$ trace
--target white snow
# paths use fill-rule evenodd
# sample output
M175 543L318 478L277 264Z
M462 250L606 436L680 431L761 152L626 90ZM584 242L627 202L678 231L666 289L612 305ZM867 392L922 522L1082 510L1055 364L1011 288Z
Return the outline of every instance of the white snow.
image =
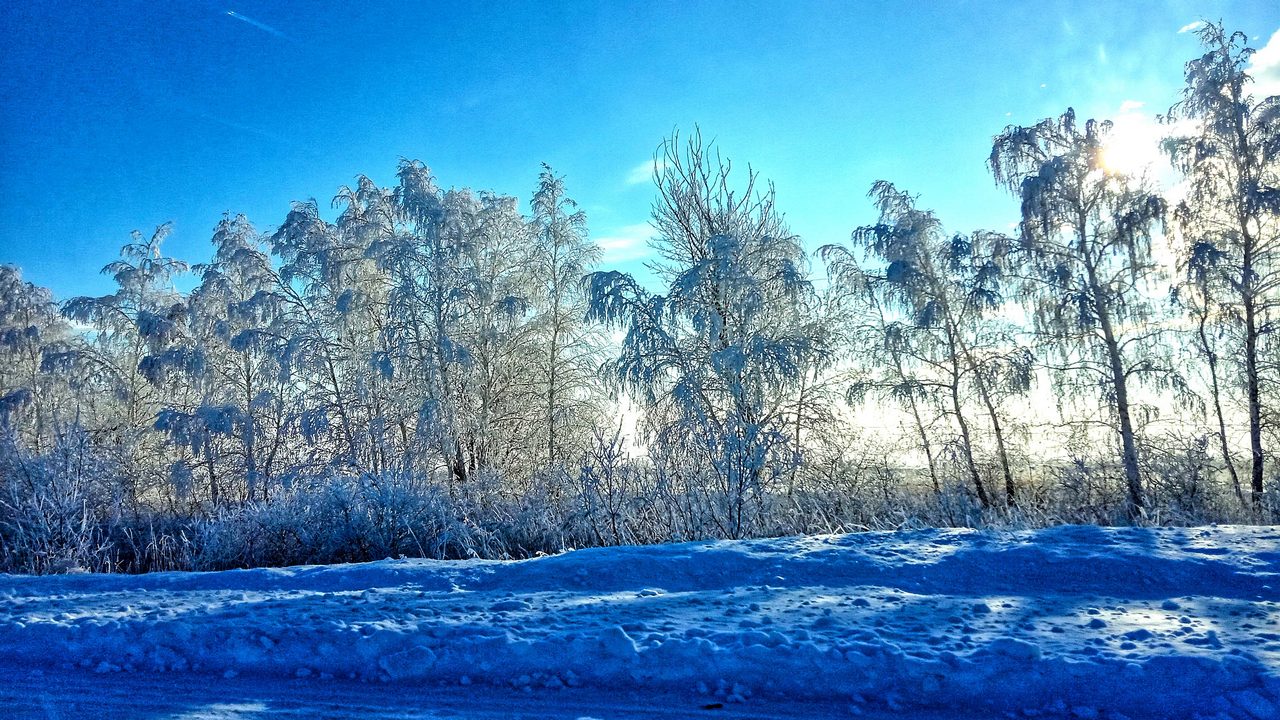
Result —
M298 683L362 682L457 688L474 695L525 690L532 701L553 705L576 692L639 692L689 697L691 706L795 700L837 716L911 708L1085 718L1204 717L1267 719L1280 717L1280 527L1157 529L1068 526L1046 530L1008 533L938 530L583 550L522 562L389 560L370 564L135 576L77 575L38 577L0 575L0 670L6 678L33 672L71 673L111 683L127 674L182 673L215 684L284 677Z

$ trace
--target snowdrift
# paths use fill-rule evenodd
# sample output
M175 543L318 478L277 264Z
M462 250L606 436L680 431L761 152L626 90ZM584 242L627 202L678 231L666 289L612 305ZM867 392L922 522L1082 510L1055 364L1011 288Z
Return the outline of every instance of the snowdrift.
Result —
M890 708L929 707L1081 717L1219 717L1267 720L1280 717L1280 528L1109 529L1069 525L1043 531L1007 533L940 530L582 550L522 562L390 560L358 565L133 576L75 575L48 577L0 576L0 663L7 674L32 667L102 673L196 673L217 677L281 676L321 683L333 678L382 683L520 687L535 695L566 692L568 687L703 694L707 702L750 702L754 696L829 702L835 714Z

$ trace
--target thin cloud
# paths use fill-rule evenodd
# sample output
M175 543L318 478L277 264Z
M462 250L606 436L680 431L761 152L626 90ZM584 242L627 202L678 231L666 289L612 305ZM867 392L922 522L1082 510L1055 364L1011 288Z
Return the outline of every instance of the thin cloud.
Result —
M1204 25L1204 21L1198 20L1185 25L1178 30L1178 34L1184 34L1195 30Z
M1255 52L1252 56L1248 71L1255 81L1251 92L1259 99L1273 95L1280 95L1280 30L1277 30L1271 37L1267 44Z
M225 14L227 16L248 24L262 31L284 40L293 41L293 39L285 33L276 28L231 10L227 10Z
M1143 101L1129 100L1125 100L1120 104L1119 113L1123 114L1139 110L1146 105Z
M616 263L639 259L645 257L649 254L648 243L654 233L652 226L646 222L619 227L606 236L594 238L595 243L600 249L602 253L602 261L606 263Z
M202 120L244 133L257 136L265 139L284 144L290 144L290 141L286 138L256 127L232 121L220 116L213 115L181 102L167 102L162 104L177 110L183 113Z
M626 175L625 182L629 186L645 184L651 181L655 170L660 172L666 168L665 161L656 159L640 163L632 168Z

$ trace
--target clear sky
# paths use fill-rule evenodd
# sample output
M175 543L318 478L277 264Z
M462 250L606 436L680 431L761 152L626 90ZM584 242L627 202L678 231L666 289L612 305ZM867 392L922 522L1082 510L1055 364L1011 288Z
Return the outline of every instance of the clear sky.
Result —
M224 211L243 212L263 230L282 221L290 201L315 197L324 204L359 172L389 185L399 157L422 159L443 184L529 196L544 160L567 177L569 189L587 211L592 234L608 248L607 266L635 269L654 192L644 169L664 135L699 124L737 164L750 163L777 186L779 205L810 247L846 239L851 228L872 218L864 193L879 178L919 193L953 229L1006 228L1017 206L992 184L984 165L991 137L1009 123L1026 124L1074 105L1083 116L1153 115L1176 99L1183 63L1198 52L1193 35L1178 31L1199 18L1222 19L1261 48L1280 26L1280 11L1272 0L1237 2L1038 0L1023 2L904 1L898 2L465 2L216 2L211 0L10 3L0 18L0 261L19 265L29 280L51 287L59 297L107 292L111 282L98 274L132 231L175 221L167 251L192 263L208 260L210 232Z

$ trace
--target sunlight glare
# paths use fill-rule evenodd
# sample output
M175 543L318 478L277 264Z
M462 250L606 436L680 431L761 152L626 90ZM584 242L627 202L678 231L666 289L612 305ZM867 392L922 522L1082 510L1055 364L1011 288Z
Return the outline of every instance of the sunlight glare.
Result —
M1166 130L1150 118L1135 111L1121 113L1114 121L1112 129L1107 138L1103 149L1102 162L1105 169L1111 173L1126 175L1139 175L1164 161L1160 145Z

